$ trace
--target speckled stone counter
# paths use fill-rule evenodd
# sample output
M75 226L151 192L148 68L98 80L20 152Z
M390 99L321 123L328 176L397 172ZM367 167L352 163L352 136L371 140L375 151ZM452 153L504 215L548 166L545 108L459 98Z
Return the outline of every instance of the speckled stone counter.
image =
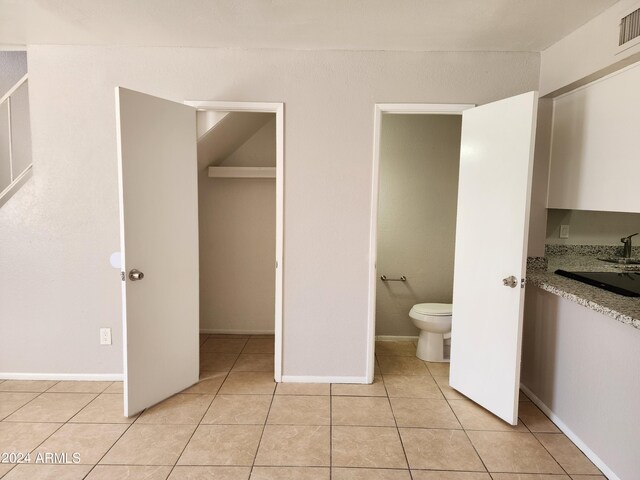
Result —
M638 270L637 266L627 266L608 263L598 260L592 251L585 255L583 250L577 249L572 251L568 249L561 253L547 250L545 258L535 257L528 259L527 276L527 284L536 286L544 290L603 314L636 328L640 330L640 298L627 297L552 273L558 269L570 271L603 271L620 272Z

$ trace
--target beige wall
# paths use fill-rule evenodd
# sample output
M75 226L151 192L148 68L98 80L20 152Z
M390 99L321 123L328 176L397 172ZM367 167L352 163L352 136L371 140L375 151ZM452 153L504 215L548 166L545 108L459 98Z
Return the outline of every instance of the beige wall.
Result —
M640 231L640 213L630 213L550 209L548 209L546 244L584 245L621 245L620 238ZM570 234L568 239L559 239L560 225L570 225ZM634 245L640 245L640 239L634 238Z
M200 267L200 330L219 333L228 332L265 333L274 331L275 291L275 179L209 178L205 169L199 175ZM276 166L276 125L275 118L270 121L220 164L226 166Z
M178 101L193 99L285 102L284 229L284 375L365 377L367 357L368 276L374 104L383 102L466 103L482 104L537 88L540 56L534 53L477 52L457 53L303 51L234 49L32 46L28 52L30 79L34 162L34 178L0 209L0 370L12 372L54 372L116 373L122 371L121 301L119 271L110 267L108 256L119 248L114 87L118 85ZM99 346L99 326L113 327L114 343L111 347Z
M418 331L407 315L413 304L431 302L450 303L452 298L454 253L461 124L461 115L396 115L384 114L381 126L377 271L390 277L407 276L407 282L383 282L377 279L376 312L376 335L417 335Z

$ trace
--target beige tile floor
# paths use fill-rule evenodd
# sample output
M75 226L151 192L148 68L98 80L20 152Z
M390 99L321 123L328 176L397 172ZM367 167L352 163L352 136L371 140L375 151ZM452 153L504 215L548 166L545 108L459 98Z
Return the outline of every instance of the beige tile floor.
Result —
M4 480L27 479L100 479L329 480L589 480L606 478L532 402L521 396L519 425L507 425L448 386L448 364L428 364L417 359L413 342L383 342L376 345L376 377L373 385L277 384L273 382L273 339L267 336L201 336L201 382L132 418L122 418L122 383L115 382L0 381L0 452L58 453L81 454L77 465L0 464L0 477Z

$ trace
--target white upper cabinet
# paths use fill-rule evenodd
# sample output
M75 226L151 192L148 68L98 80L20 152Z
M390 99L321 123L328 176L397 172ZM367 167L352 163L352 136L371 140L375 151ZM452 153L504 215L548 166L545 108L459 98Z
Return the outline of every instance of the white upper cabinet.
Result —
M554 99L553 123L547 208L607 211L640 212L640 196L637 192L637 184L640 174L640 63L625 69Z

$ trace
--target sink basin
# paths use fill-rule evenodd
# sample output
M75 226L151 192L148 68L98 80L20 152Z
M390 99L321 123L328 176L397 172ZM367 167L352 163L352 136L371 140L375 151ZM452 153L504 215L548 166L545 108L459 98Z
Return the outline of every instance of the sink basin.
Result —
M598 260L611 263L622 264L640 264L640 258L636 258L614 257L601 257L603 258L598 258Z

